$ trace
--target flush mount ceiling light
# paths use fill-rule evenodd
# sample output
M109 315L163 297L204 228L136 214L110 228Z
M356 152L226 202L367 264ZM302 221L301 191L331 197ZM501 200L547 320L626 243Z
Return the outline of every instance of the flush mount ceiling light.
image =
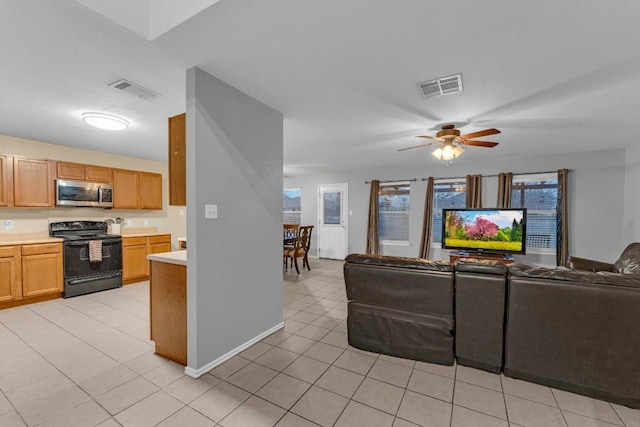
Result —
M128 128L129 122L125 119L121 117L110 114L97 112L87 112L82 114L83 121L92 126L105 130L110 130L114 131L119 130L123 130Z

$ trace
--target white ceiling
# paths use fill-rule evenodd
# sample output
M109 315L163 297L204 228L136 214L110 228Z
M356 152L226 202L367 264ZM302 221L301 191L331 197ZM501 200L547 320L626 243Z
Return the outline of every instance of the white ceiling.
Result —
M401 152L395 150L421 142L412 136L433 133L441 123L464 122L463 134L496 126L503 134L483 138L501 143L493 149L472 147L456 162L481 162L485 159L594 150L635 145L640 106L640 2L633 0L488 1L380 0L221 0L176 27L170 28L190 14L182 15L163 32L143 38L122 21L122 10L102 11L109 19L79 2L92 6L93 0L3 0L0 4L0 134L157 160L166 160L167 118L185 111L185 69L196 65L285 114L285 173L289 175L365 167L403 167L436 164L428 148ZM462 72L464 92L452 96L422 99L415 83ZM106 132L90 128L78 118L83 111L107 111L130 119L131 127L124 132ZM106 86L123 77L163 95L151 103ZM151 0L138 0L130 5L138 13ZM99 1L120 8L122 1ZM190 0L203 6L204 0Z

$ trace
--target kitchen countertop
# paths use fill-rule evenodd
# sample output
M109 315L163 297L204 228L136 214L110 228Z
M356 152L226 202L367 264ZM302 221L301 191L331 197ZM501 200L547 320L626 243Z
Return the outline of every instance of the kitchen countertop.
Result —
M119 235L124 238L131 237L144 237L149 236L168 235L172 233L166 232L159 232L155 231L157 232L150 232L130 233L123 233Z
M121 237L143 237L150 236L167 235L172 233L164 232L159 232L156 227L122 227L121 232Z
M178 251L166 252L147 255L147 259L151 261L155 261L186 266L187 262L187 250L180 250Z
M60 238L53 238L48 235L48 233L0 233L0 246L17 245L29 244L48 243L58 243L64 240Z

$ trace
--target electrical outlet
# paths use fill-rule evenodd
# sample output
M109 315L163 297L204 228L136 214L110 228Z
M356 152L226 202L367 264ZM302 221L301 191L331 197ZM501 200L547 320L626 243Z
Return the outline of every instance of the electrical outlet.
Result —
M210 204L206 204L205 207L205 219L214 219L218 218L217 205Z
M185 214L185 213L184 209L180 209L179 211L179 215L182 216L186 215Z
M11 220L5 220L4 222L5 230L9 231L12 230L13 230L13 221Z

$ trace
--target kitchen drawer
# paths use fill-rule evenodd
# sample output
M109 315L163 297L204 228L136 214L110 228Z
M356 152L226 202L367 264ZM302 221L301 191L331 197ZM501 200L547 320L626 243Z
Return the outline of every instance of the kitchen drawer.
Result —
M142 236L144 237L126 237L122 239L122 246L125 247L129 246L146 245L147 243L147 237Z
M4 247L0 247L0 258L13 257L16 255L16 247L14 246L2 246Z
M171 243L171 235L169 234L165 234L167 235L163 235L149 236L148 239L149 244L166 243Z
M62 244L60 243L51 243L47 244L42 244L22 245L22 254L23 256L43 254L56 253L61 252Z

